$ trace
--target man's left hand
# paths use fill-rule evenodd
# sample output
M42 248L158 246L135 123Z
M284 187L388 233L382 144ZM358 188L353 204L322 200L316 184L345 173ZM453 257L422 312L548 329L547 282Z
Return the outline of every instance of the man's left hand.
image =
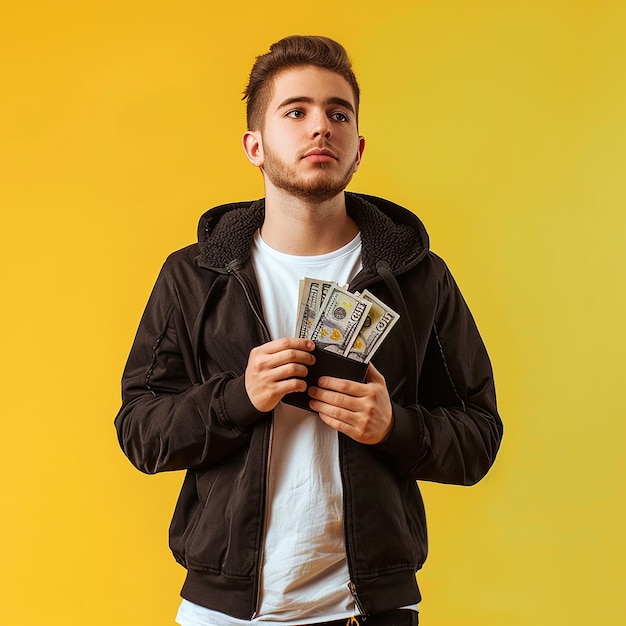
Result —
M320 418L329 426L343 433L358 442L366 444L375 444L384 440L391 430L393 422L393 412L385 379L370 362L364 384L345 379L323 376L318 381L318 385L309 388L310 408L319 414Z

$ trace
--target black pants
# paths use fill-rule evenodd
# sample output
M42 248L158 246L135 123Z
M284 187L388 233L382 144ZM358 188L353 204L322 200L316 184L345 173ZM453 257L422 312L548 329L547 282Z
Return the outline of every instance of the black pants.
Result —
M365 617L358 616L347 620L339 620L311 625L312 626L411 626L418 626L419 621L417 611L398 609L378 614Z

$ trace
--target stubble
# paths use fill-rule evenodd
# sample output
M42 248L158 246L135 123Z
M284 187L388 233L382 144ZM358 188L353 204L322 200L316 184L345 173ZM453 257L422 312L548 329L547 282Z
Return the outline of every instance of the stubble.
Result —
M274 186L297 198L310 202L326 202L344 191L352 178L354 171L353 163L343 171L332 172L333 164L320 163L312 164L313 170L306 174L300 172L296 166L289 165L269 149L266 144L264 151L264 161L263 170Z

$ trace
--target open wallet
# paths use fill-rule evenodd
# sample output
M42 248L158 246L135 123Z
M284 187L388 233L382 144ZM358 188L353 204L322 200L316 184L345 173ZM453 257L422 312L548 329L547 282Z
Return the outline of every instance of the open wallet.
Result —
M359 361L316 347L312 352L316 360L314 364L308 368L308 374L305 378L308 390L309 386L315 386L319 378L323 376L328 376L352 380L358 382L364 382L369 364L364 362ZM307 410L311 410L309 406L310 397L306 391L302 392L297 392L285 395L282 401L293 406Z

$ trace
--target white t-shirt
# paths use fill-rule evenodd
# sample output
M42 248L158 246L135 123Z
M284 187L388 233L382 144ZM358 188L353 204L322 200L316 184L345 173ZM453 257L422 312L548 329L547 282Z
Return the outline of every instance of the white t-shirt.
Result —
M345 549L343 523L343 492L339 468L338 433L323 422L315 414L280 402L274 412L270 454L265 536L259 606L253 623L261 625L266 623L303 624L347 618L355 614L354 599L348 587L350 581ZM257 233L250 253L260 288L264 316L272 339L295 335L299 281L306 276L348 284L361 268L361 242L359 234L345 246L331 253L315 256L295 256L282 253L269 247ZM248 623L183 600L176 620L184 626L240 626Z
M348 587L350 581L345 549L343 523L343 490L340 476L337 432L323 423L315 413L280 403L274 412L269 464L268 491L261 585L258 610L251 623L182 600L176 621L183 626L245 626L252 623L258 626L281 624L289 626L348 618L356 613L354 599ZM260 288L264 317L272 339L295 335L299 282L304 277L333 280L343 285L349 283L361 268L361 240L359 235L342 248L327 254L315 256L295 256L282 253L268 246L257 233L250 253Z

